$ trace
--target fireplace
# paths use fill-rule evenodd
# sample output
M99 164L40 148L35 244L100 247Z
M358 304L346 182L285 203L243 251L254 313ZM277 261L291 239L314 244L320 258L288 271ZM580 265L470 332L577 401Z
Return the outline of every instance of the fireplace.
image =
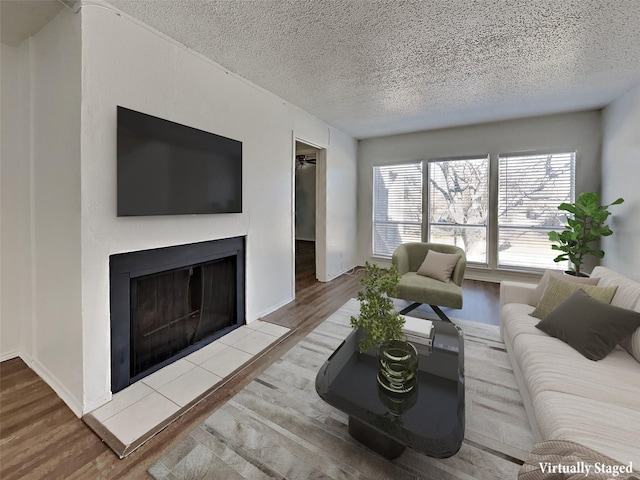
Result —
M115 393L159 369L193 352L244 324L244 236L219 240L112 255L110 261L111 351L111 391Z

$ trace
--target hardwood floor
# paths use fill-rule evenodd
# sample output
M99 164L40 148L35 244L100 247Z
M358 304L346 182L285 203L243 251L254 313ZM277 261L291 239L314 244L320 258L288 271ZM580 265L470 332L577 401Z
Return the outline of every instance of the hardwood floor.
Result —
M344 275L326 284L315 281L315 248L312 242L296 243L297 252L296 271L296 300L263 319L295 329L295 333L272 349L264 353L204 400L126 458L121 460L79 419L66 406L48 386L19 358L0 363L0 476L1 480L26 479L128 479L147 478L146 469L175 444L275 361L349 299L355 297L359 287L360 271L352 275ZM451 316L476 320L498 317L498 285L483 282L465 281L465 309L450 312Z
M499 325L499 284L490 282L478 281L466 279L463 284L463 290L464 304L462 309L441 308L451 318L457 318L495 325ZM315 242L296 240L296 296L305 295L306 290L316 282L315 275ZM415 311L424 313L435 318L435 312L427 305L422 305ZM358 268L356 273L350 274L357 282L360 278L361 268ZM286 325L292 327L296 325Z
M462 286L464 300L462 309L441 308L443 312L452 319L456 318L494 325L499 325L499 284L490 282L480 281L465 279ZM426 313L431 318L438 318L433 311L428 305L422 305L414 311Z

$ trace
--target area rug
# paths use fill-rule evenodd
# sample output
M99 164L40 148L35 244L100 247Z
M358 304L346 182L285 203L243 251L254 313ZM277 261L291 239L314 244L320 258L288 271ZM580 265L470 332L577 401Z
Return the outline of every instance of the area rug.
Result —
M453 320L465 333L466 422L465 439L459 452L449 459L434 459L408 449L397 459L390 461L377 455L350 437L347 416L320 399L315 390L316 372L350 332L349 318L358 312L358 302L352 299L319 326L187 436L147 471L157 480L242 479L288 479L295 480L318 479L461 479L516 479L518 471L535 443L509 361L497 327L463 320Z

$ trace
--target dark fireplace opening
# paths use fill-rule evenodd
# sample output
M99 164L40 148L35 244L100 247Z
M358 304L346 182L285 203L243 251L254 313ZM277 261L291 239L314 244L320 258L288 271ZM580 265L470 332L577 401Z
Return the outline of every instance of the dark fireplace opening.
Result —
M131 280L131 377L135 377L150 368L180 353L187 348L233 325L236 318L235 293L235 260L228 257L222 259L165 272L135 278Z
M244 324L244 236L227 239L114 255L110 256L111 311L112 389L113 393L209 343L223 335Z

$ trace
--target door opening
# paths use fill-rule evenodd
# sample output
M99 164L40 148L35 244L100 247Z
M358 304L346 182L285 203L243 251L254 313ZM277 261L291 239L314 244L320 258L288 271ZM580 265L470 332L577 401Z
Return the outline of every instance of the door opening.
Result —
M295 145L295 220L295 284L296 290L315 282L317 278L316 263L316 239L317 185L317 172L316 167L320 151L322 150L296 140Z

